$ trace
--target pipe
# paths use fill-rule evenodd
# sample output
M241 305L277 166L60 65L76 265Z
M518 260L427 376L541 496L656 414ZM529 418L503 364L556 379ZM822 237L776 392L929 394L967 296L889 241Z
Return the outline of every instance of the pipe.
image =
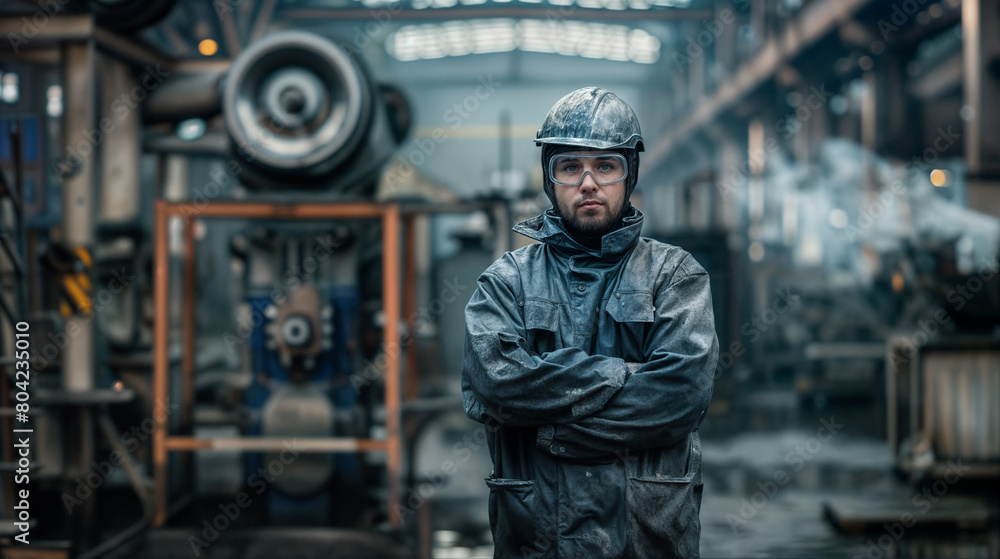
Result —
M95 559L119 548L147 528L153 518L154 506L149 494L149 490L153 482L147 478L143 478L136 467L131 455L120 442L115 426L106 409L100 409L98 421L102 434L113 450L119 452L122 457L122 466L143 507L143 514L142 518L118 534L89 550L79 555L77 559Z
M220 72L205 72L185 75L172 75L151 91L143 104L143 119L145 123L174 122L192 118L208 118L221 113L221 85L224 73Z

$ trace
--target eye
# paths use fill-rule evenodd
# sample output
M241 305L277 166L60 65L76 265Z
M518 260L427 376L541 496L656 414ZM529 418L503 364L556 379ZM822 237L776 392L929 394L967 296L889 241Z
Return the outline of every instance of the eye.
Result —
M579 170L579 166L575 163L567 163L562 166L561 170L565 172L575 172Z
M614 167L612 164L608 163L601 163L598 169L604 172L608 172L612 171Z

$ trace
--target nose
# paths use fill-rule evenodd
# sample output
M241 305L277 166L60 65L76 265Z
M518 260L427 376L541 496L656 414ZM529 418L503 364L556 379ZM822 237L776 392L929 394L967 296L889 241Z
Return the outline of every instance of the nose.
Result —
M597 186L596 180L591 172L589 171L585 171L580 186L581 190L587 190L596 191L598 184Z

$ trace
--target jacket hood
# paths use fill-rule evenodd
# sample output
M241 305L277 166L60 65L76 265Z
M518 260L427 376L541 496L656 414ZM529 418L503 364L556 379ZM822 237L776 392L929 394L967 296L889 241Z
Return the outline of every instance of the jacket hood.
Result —
M644 217L638 209L631 205L622 220L622 227L603 236L599 251L587 247L575 240L566 230L563 220L553 208L548 209L540 215L517 224L513 227L513 231L556 248L573 253L586 253L601 258L607 258L624 255L635 245L639 238Z

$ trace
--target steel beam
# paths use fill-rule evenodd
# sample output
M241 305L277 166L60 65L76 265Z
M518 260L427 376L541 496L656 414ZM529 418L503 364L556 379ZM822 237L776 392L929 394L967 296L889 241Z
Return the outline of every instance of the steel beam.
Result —
M96 55L94 41L74 41L63 44L63 81L65 105L62 124L65 159L73 158L76 164L76 171L62 180L62 240L71 248L89 250L93 242L94 227L95 153L99 148L87 132L96 129L95 107L96 93ZM76 335L68 337L66 346L63 350L63 384L66 390L88 391L94 389L94 320L79 316L70 316L66 322L66 332L77 331Z
M18 55L39 49L46 50L59 43L92 41L103 52L121 60L141 65L150 64L169 68L173 66L174 60L143 43L97 26L91 14L71 14L67 15L46 16L38 19L37 24L31 16L0 16L0 35L9 39L0 43L0 52L12 50ZM38 11L40 15L45 15L45 11Z
M755 57L734 73L732 78L721 84L710 98L687 111L688 117L679 123L670 124L660 140L652 146L644 157L644 165L656 166L670 155L673 150L688 141L690 137L773 76L780 67L794 59L807 48L837 28L841 24L851 20L854 14L872 0L817 0L804 8L800 17L785 29L779 37L768 40Z
M1000 138L995 132L1000 124L1000 106L996 103L1000 96L1000 76L995 75L1000 68L1000 12L996 0L962 0L962 18L965 106L971 110L971 117L965 121L965 154L967 166L967 199L970 207L1000 217L1000 196Z

